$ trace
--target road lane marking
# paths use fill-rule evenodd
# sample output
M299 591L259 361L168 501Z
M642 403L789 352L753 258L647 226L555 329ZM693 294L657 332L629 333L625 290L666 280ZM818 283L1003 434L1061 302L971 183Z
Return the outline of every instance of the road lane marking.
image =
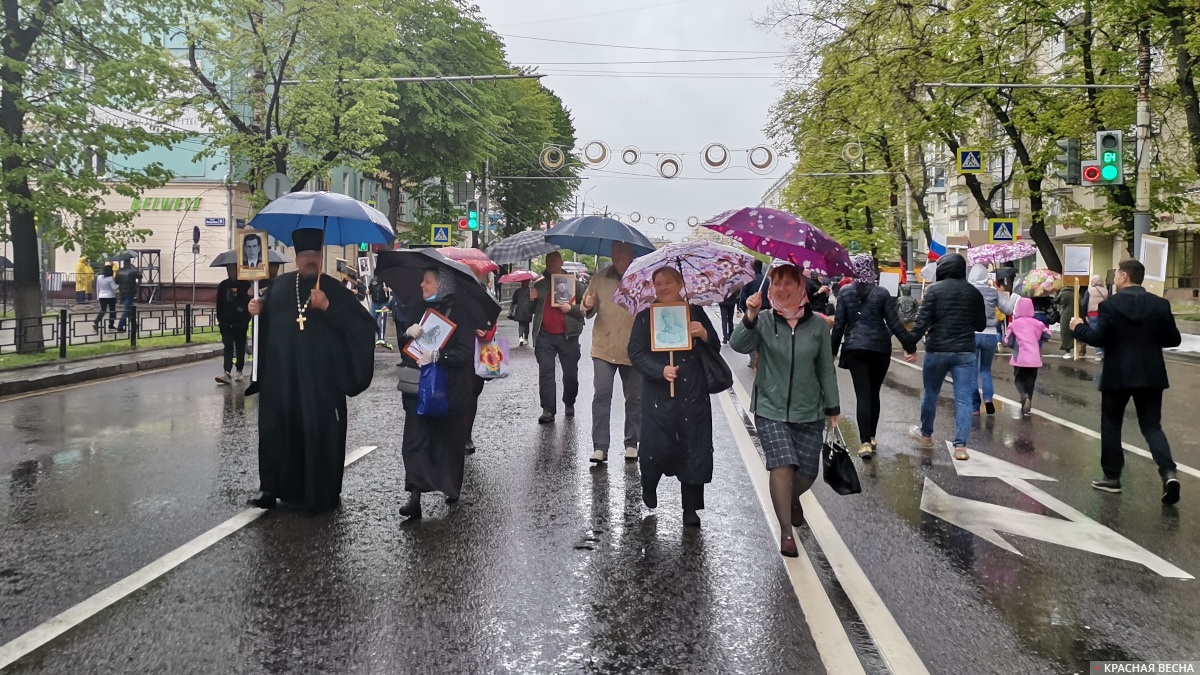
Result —
M950 495L929 478L925 478L921 502L921 510L984 539L1001 548L1017 555L1023 555L998 532L1002 532L1140 564L1164 577L1191 580L1193 576L1109 528L1104 526L1070 506L1029 483L1028 480L1056 481L1052 478L972 449L969 461L954 461L953 465L960 476L997 478L1065 518L1058 518ZM947 450L953 456L953 443L946 442Z
M797 547L802 552L798 558L782 558L788 575L827 673L865 673L862 664L810 559L804 551L802 543L797 539ZM775 545L778 545L780 534L770 499L767 475L758 456L750 436L728 393L724 392L718 396L744 464L753 484Z
M0 647L0 671L28 654L52 641L107 608L154 581L215 544L253 522L265 514L266 510L253 507L247 509L80 603L43 623ZM344 466L348 467L377 448L379 446L364 446L356 449L347 456Z
M1087 427L1056 416L1037 409L1032 409L1031 414L1040 417L1098 440L1102 437L1099 433ZM1149 459L1153 459L1152 454L1147 450L1123 441L1121 446L1127 451ZM1200 470L1184 464L1177 463L1177 472L1185 473L1200 479ZM993 398L1009 406L1019 407L1021 403L1000 395L994 395ZM921 371L921 366L908 363L902 359L892 357L892 361L914 370Z
M801 497L806 520L840 584L857 612L885 662L893 673L919 675L928 674L927 668L838 532L815 496L810 490ZM753 454L754 463L748 461L745 441L739 443L747 469L755 481L769 524L776 521L770 500L765 468L751 444L749 452ZM734 392L748 412L750 397L740 380L734 378ZM745 435L738 440L750 440L741 417L736 416L730 421L736 432L739 426ZM730 394L726 392L721 395L724 405ZM727 417L732 406L731 400L727 409Z

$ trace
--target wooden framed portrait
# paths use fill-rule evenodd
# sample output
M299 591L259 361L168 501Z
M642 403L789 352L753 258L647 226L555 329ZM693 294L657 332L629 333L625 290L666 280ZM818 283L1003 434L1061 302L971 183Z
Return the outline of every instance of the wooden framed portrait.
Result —
M335 260L335 269L338 276L343 281L348 277L348 273L350 269L349 262L345 259L339 259L341 258Z
M551 274L552 299L554 303L558 303L575 304L576 278L574 274Z
M456 324L445 316L433 309L427 309L419 324L423 330L421 337L410 341L404 348L403 352L417 361L428 350L441 350L448 341L456 328Z
M267 234L261 231L251 230L244 230L237 233L236 248L237 267L236 271L238 280L245 281L257 281L269 279L269 270L267 262Z
M650 308L651 348L655 352L666 351L686 351L692 349L692 340L688 333L688 325L690 320L689 305L684 302L672 303L653 304Z

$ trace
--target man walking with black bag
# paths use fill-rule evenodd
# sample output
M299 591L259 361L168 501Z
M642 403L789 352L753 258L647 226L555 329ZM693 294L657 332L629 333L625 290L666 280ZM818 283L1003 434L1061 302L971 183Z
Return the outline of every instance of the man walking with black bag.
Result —
M1120 478L1124 463L1124 451L1122 445L1122 423L1128 403L1132 399L1136 409L1139 427L1146 440L1163 482L1163 504L1176 504L1180 498L1180 487L1168 440L1161 426L1163 391L1170 387L1162 349L1180 346L1181 337L1168 301L1148 293L1141 285L1146 269L1139 261L1130 259L1119 263L1115 280L1116 294L1099 304L1097 325L1090 326L1077 316L1070 321L1073 338L1105 350L1100 386L1101 396L1101 462L1104 478L1091 483L1095 489L1112 493L1122 492Z

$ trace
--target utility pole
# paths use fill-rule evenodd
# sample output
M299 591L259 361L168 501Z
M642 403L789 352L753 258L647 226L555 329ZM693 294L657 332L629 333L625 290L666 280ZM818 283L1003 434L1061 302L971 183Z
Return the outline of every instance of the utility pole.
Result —
M913 196L911 184L906 173L904 180L906 204L905 206L906 214L906 231L908 239L906 243L904 254L905 259L906 269L912 270L914 264L913 255L914 243L915 239L913 235ZM906 140L904 150L905 166L906 172L909 170L909 145Z
M1138 28L1138 72L1136 145L1137 165L1136 208L1134 215L1134 237L1132 255L1140 254L1142 237L1150 233L1152 226L1151 201L1151 164L1150 151L1151 121L1150 100L1151 68L1152 62L1149 31L1145 18Z
M485 163L479 208L481 219L481 228L483 232L483 240L485 247L491 240L490 228L491 228L489 197L489 188L490 158L485 158Z

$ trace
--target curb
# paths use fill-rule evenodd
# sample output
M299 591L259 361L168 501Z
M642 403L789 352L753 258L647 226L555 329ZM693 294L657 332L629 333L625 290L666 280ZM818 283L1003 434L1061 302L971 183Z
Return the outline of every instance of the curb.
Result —
M171 347L149 351L135 360L119 363L80 368L69 372L48 372L41 374L32 374L28 378L4 382L0 382L0 398L29 393L96 380L191 363L220 356L223 352L223 345L217 344L211 348L183 353L171 354L176 348Z

